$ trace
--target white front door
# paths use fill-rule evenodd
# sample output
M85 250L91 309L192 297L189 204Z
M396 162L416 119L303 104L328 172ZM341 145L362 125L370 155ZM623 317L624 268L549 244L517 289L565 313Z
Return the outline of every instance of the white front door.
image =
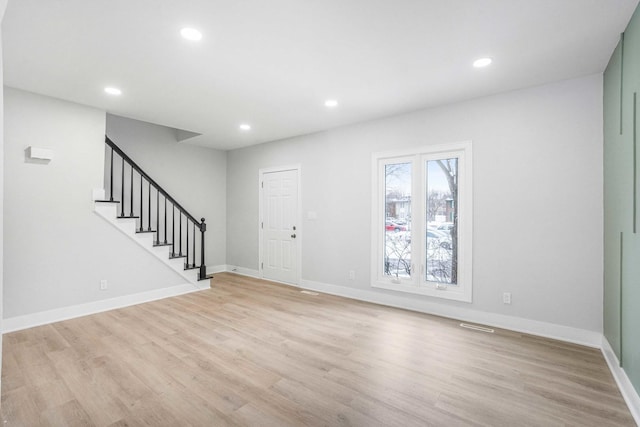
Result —
M293 284L298 284L299 270L299 247L298 242L299 236L298 187L299 171L295 169L261 173L262 206L261 219L262 244L261 255L262 278Z

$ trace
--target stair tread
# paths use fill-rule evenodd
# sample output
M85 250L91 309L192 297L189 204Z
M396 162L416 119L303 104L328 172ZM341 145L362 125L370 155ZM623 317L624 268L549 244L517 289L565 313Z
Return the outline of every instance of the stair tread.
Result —
M184 270L191 270L200 268L200 266L189 264L187 265L185 265Z
M146 233L156 233L156 230L138 230L140 229L136 230L136 233L141 233L139 234Z
M172 254L170 254L169 259L184 258L186 258L186 255Z
M112 200L94 200L94 202L99 203L120 203L120 201Z
M153 246L155 247L172 246L172 243L170 242L166 243L154 241Z
M126 215L124 216L117 216L118 219L137 219L140 217L138 216L130 216Z

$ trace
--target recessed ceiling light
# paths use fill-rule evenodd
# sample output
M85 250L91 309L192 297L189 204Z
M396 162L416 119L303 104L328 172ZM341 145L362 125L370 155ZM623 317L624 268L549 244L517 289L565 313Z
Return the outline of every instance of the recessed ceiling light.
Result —
M248 124L244 123L239 125L239 129L242 131L247 131L251 130L251 126Z
M483 57L478 59L473 62L473 66L476 68L482 68L487 66L491 64L492 62L492 58L487 57Z
M338 106L338 101L334 99L328 99L330 100L326 100L324 105L329 108L333 108Z
M180 33L182 37L188 40L193 41L198 41L202 39L202 33L194 28L190 28L186 27L186 28L181 29Z
M119 89L114 87L105 87L104 90L107 94L114 95L121 95L122 93L123 92Z

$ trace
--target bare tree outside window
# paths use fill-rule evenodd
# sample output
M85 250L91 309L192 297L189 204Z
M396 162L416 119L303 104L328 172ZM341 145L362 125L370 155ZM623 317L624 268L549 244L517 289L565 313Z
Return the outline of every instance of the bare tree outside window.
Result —
M433 224L427 226L426 247L426 280L453 285L457 285L457 158L430 160L426 162L427 178L426 188L427 192L426 214L427 224Z
M435 222L439 213L445 210L447 201L450 197L450 193L437 190L433 190L428 192L427 197L427 222Z
M411 240L410 227L411 205L411 187L412 163L385 164L385 234L384 274L398 279L411 277Z

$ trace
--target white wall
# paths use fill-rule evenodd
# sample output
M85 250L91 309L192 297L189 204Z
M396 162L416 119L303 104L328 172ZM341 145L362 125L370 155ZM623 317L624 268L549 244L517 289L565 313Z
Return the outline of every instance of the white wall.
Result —
M170 128L108 114L106 125L107 135L150 176L186 209L199 220L202 216L206 219L207 229L205 236L206 249L205 253L206 263L209 268L226 264L226 152L177 142L175 130ZM115 185L117 195L119 186Z
M184 279L102 219L93 213L92 190L103 186L105 112L92 108L5 87L4 172L4 319L164 288L184 283ZM26 160L25 150L30 145L54 150L54 159L48 164ZM101 292L98 285L101 279L108 279L109 289Z
M472 140L474 157L474 291L472 304L443 301L427 297L402 295L412 308L443 306L512 316L597 332L602 332L602 198L602 75L588 77L517 91L314 134L228 152L227 177L227 264L252 270L258 269L258 169L300 163L302 167L302 203L304 218L309 210L317 212L318 220L304 220L301 229L303 262L302 273L303 280L341 286L350 295L349 288L379 294L378 300L391 300L400 294L370 288L371 152L449 142ZM502 305L502 292L512 292L513 305ZM348 280L348 270L356 270L356 281Z

